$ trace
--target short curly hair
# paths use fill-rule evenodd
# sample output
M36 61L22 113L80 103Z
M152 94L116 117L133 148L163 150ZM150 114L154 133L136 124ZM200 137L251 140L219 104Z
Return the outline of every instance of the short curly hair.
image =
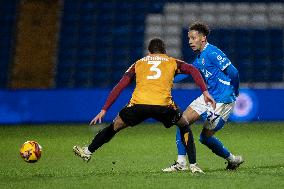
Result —
M194 22L189 28L189 30L194 30L199 32L197 33L200 33L207 37L210 33L210 31L208 25L202 22L196 21L198 22Z
M151 54L156 53L161 53L166 54L166 49L165 44L163 40L159 38L154 38L150 40L148 47L148 49Z

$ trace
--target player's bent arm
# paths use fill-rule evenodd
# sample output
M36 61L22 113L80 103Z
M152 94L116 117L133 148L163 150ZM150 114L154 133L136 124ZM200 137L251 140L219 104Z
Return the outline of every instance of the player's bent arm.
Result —
M239 77L239 73L237 69L231 64L225 68L223 72L230 77L231 81L231 84L234 88L235 95L238 96L239 92L239 84L240 82Z

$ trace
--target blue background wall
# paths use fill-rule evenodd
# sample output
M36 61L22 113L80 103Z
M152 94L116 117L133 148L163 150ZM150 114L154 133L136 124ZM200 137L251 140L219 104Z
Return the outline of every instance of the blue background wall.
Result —
M143 56L145 38L147 31L147 19L150 14L158 14L164 17L167 15L166 6L168 2L186 3L197 2L198 8L197 16L199 20L206 11L199 12L206 2L215 2L220 5L224 2L231 2L233 11L224 12L214 9L212 13L217 15L215 24L210 24L212 31L209 37L211 42L221 48L228 56L239 70L242 83L253 83L257 87L259 82L268 84L264 86L283 86L284 55L283 48L284 37L283 7L277 6L272 9L271 3L276 1L254 0L249 2L264 2L265 10L252 9L256 4L246 3L251 9L243 9L239 15L255 16L263 14L268 20L265 27L261 21L261 27L253 25L249 27L240 26L234 21L231 26L217 27L216 23L225 23L220 21L218 15L226 15L232 18L238 18L238 13L234 8L241 2L236 0L222 1L218 0L212 1L164 1L158 0L154 2L136 1L130 4L130 1L102 0L65 0L62 4L60 23L60 30L58 34L58 44L55 73L55 90L6 90L0 91L0 123L58 122L88 122L100 110L110 89L118 82L124 72L134 61ZM283 104L284 89L267 90L263 89L244 90L238 101L232 120L240 121L257 120L284 120L284 114L281 108ZM0 89L8 89L11 77L10 72L13 67L14 50L17 33L16 29L20 2L19 0L11 0L9 1L0 1L0 63ZM199 90L176 90L172 93L176 101L183 109L199 94ZM105 120L110 121L115 117L119 109L125 105L131 96L131 90L126 90L110 110L107 115ZM187 35L187 28L183 28L183 32L181 46L181 57L191 63L195 55L188 46ZM170 12L182 19L182 11ZM169 24L176 25L175 20ZM269 85L276 82L280 85ZM258 23L257 19L251 23ZM187 24L180 27L188 27ZM188 79L182 82L188 82Z
M0 91L0 123L32 123L55 122L84 122L88 123L100 110L104 103L109 91L108 89L102 90L103 89L95 90L28 90L6 91ZM242 90L237 103L234 115L230 118L235 121L247 121L251 120L256 121L273 121L284 120L284 111L280 108L284 106L284 102L283 98L284 94L284 89L275 89L271 90L267 89L259 89L251 90L246 89ZM180 90L173 90L173 98L183 111L192 100L200 95L200 90ZM118 112L130 99L132 91L131 89L126 89L120 96L117 101L109 110L104 120L105 122L109 122L116 116Z

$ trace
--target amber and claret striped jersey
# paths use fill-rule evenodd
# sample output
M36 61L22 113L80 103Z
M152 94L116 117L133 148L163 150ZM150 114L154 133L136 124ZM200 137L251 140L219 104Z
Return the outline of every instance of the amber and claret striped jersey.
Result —
M205 83L199 71L195 67L180 60L170 57L165 54L149 54L149 55L135 62L125 73L122 78L117 85L113 88L108 97L102 109L107 110L115 101L118 97L122 90L126 88L135 78L136 80L136 86L129 104L161 105L162 106L172 105L173 103L171 92L173 85L174 76L179 73L190 74L193 78L195 82L200 88L202 92L207 90Z
M131 66L128 71L135 70L136 82L136 86L129 104L137 104L158 105L169 105L173 104L172 98L171 91L173 84L174 77L178 70L176 59L170 57L165 54L151 54L139 60Z

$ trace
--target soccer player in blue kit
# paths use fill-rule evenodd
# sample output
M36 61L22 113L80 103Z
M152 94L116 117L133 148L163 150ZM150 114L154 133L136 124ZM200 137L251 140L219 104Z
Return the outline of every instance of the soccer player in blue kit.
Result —
M202 118L205 120L202 131L200 135L199 141L210 149L217 155L227 160L228 164L226 169L233 170L235 169L244 162L242 156L234 155L225 147L219 139L214 136L215 133L224 127L224 125L232 112L234 107L236 98L239 93L239 76L238 71L227 57L221 50L207 42L207 37L209 34L209 27L205 24L200 22L196 22L190 26L188 34L189 44L192 49L197 55L197 56L193 64L201 73L208 87L208 91L216 101L216 108L215 110L209 105L205 103L202 95L192 102L183 113L183 116L188 123L191 124ZM186 159L186 152L185 148L181 140L181 137L179 129L177 129L176 138L178 153L178 158L176 162L169 167L162 170L165 172L179 171L188 170ZM196 160L195 146L193 138L192 131L187 135L192 142L193 150L191 154L187 154L189 156L196 161L194 162L190 162L189 170L193 173L204 173L197 165ZM182 75L179 79L177 80L182 80Z

